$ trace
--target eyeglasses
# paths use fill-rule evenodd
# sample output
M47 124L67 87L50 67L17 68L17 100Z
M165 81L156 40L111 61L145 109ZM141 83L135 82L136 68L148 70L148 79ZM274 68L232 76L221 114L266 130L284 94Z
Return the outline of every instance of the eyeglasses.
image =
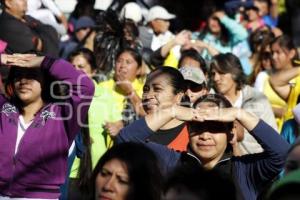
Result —
M189 89L193 92L195 93L198 92L202 91L205 87L206 89L205 83L199 84L189 81L186 81L186 85L187 89Z

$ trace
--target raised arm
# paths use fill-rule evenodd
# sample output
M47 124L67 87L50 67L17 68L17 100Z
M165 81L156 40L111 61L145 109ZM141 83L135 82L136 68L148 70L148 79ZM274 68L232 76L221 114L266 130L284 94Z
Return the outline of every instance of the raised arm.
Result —
M214 15L219 18L221 22L226 28L230 33L231 35L231 41L234 43L232 44L236 44L242 41L247 39L248 35L247 30L240 24L234 20L230 18L222 11L216 11Z
M75 69L72 64L62 59L56 59L48 57L29 55L15 54L17 55L10 55L6 57L8 64L14 65L22 67L40 67L48 73L52 77L57 81L61 81L65 83L70 86L69 91L69 95L64 103L60 104L62 109L62 116L70 116L66 121L65 119L65 124L70 141L73 140L80 126L84 124L87 114L88 109L94 93L94 85L92 81L85 73Z
M254 115L248 112L241 109L233 108L227 109L207 109L203 112L205 116L203 117L207 120L214 120L227 122L237 120L249 131L263 148L264 152L260 154L253 154L240 157L239 167L244 168L245 174L255 187L261 184L266 181L271 181L275 176L279 174L283 167L289 147L288 143L271 127L262 120L261 120Z
M48 70L50 76L54 77L55 79L66 83L70 85L69 93L69 97L66 101L66 104L61 106L65 115L69 116L70 115L69 119L65 121L65 123L69 139L73 140L78 130L81 125L85 124L86 119L88 110L90 106L91 101L94 94L94 85L92 81L85 73L75 69L72 64L62 59L57 60L50 58L46 57L43 61L41 65L42 69Z
M285 100L287 100L289 96L291 89L291 87L289 83L291 80L299 75L300 75L300 69L299 67L295 67L290 69L280 71L272 75L269 80L272 87L276 92L279 96Z
M189 42L191 38L191 32L187 31L188 30L183 30L174 37L176 38L174 38L167 43L161 47L161 52L160 52L162 57L164 58L168 55L172 48L176 46L177 45L183 45Z
M120 133L117 137L117 141L122 142L129 142L127 141L138 142L144 141L152 134L153 134L164 125L173 119L176 118L183 121L196 120L201 120L201 116L199 116L195 109L179 106L172 106L165 108L149 114L140 120L136 121L122 129Z

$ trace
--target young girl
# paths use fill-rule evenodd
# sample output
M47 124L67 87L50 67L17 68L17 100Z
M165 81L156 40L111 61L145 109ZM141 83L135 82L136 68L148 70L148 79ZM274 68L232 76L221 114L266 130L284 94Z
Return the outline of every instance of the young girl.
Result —
M299 102L298 97L300 93L300 78L299 67L295 67L300 65L299 55L291 39L287 36L283 35L276 38L271 46L272 54L274 62L274 66L277 72L270 77L270 83L273 88L280 97L287 102L287 107L283 117L285 121L293 117L292 110Z
M47 57L40 57L32 55L9 55L1 54L1 64L19 66L11 68L6 89L10 98L0 97L0 105L1 109L0 118L1 123L0 128L0 164L1 168L0 173L0 197L7 199L21 198L26 199L58 199L60 194L59 187L64 182L67 166L67 158L69 148L74 138L80 127L85 120L94 91L94 87L92 81L83 73L78 71L69 63L63 60L57 60ZM69 86L68 95L63 97L64 101L57 103L50 101L53 97L53 92L48 90L50 85L47 81L50 77L58 81L62 81Z

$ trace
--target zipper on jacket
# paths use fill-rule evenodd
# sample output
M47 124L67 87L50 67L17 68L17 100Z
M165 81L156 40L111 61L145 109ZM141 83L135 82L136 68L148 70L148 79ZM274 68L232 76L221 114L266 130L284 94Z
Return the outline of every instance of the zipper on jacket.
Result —
M14 154L13 159L13 163L12 176L9 183L8 195L12 195L11 191L10 193L13 184L14 182L15 175L16 161L16 157Z

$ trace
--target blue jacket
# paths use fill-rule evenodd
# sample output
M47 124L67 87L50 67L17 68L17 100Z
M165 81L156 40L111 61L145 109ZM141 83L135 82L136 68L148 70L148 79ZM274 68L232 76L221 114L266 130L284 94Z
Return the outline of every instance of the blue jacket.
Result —
M0 95L0 195L13 197L38 198L54 199L59 197L59 186L64 183L67 167L68 150L76 134L79 130L79 122L84 122L94 91L94 85L91 79L82 72L77 71L71 64L63 60L56 60L46 57L42 63L41 68L57 80L68 82L71 86L70 95L64 102L58 103L50 103L46 105L36 114L34 119L30 126L28 127L20 141L16 154L15 153L17 134L19 116L20 114L16 106L9 102L4 96Z
M289 146L280 136L277 132L263 121L261 119L256 127L250 132L262 146L264 150L264 153L247 155L239 157L232 157L224 160L220 160L216 167L220 164L221 166L225 161L231 160L232 168L232 176L235 180L234 181L239 187L245 200L254 200L257 198L258 194L264 187L268 183L278 175L282 169L284 164ZM144 118L143 118L134 122L128 126L122 129L117 138L117 143L127 142L131 141L136 142L143 143L152 149L158 157L165 172L171 172L180 162L181 153L169 149L165 146L147 141L146 139L154 132L148 127ZM191 156L195 157L197 156L189 153Z

